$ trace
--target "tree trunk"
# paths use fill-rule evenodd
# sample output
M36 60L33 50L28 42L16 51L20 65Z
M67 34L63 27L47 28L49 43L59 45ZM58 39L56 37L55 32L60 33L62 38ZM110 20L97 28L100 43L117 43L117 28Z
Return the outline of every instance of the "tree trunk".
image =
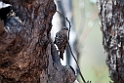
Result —
M50 33L52 25L51 22L54 12L55 14L56 8L56 7L53 0L1 0L5 3L8 3L12 5L12 8L16 14L22 21L24 25L25 26L21 27L21 32L14 34L15 33L11 34L5 32L1 35L0 36L0 83L73 83L75 79L75 77L72 70L71 70L69 66L62 66L60 62L60 58L59 57L58 52L55 47L52 40L51 39L51 35Z
M115 82L113 83L124 83L124 0L100 0L98 5L99 7L99 12L100 10L99 14L101 19L101 26L102 24L101 28L103 35L103 42L104 48L106 52L107 56L107 58L106 62L109 68L109 71L111 79Z

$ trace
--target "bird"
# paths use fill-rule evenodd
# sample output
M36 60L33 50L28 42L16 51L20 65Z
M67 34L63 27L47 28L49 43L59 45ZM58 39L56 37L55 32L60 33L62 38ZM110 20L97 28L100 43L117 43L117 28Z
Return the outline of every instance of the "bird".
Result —
M60 31L56 33L56 35L54 43L55 44L57 45L60 55L60 57L63 61L63 54L68 42L67 31L68 33L68 28L67 27L63 27Z

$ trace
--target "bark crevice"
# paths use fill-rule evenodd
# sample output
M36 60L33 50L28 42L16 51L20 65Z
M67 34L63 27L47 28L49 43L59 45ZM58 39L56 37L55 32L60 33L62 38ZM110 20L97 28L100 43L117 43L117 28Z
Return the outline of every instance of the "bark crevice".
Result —
M0 0L7 3L10 3L12 6L12 8L17 15L22 21L24 24L24 25L19 33L13 34L9 34L6 32L4 32L0 37L0 83L47 83L73 83L75 79L75 77L72 70L67 66L63 66L61 65L59 56L55 47L51 39L50 31L51 31L52 26L51 22L53 15L56 11L56 7L53 0L45 0L47 1L39 0Z

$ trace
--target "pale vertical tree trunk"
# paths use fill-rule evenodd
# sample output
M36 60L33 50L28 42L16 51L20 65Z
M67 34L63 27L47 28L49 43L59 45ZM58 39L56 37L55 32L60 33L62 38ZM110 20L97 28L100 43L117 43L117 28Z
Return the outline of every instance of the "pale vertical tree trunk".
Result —
M99 10L99 15L101 19L101 30L103 34L103 45L107 55L107 59L106 62L109 68L109 71L111 79L115 82L113 83L124 83L124 0L100 0L98 4Z
M74 16L73 18L73 13L72 0L55 0L55 1L57 5L57 11L58 11L64 16L59 15L57 18L58 13L56 13L56 15L54 19L53 20L53 30L52 31L54 35L56 31L59 31L57 30L66 26L67 27L69 27L69 24L65 18L63 18L63 16L68 17L66 18L70 21L71 27L69 38L70 38L69 41L71 47L75 57L77 60L78 62L79 53L77 49L77 42L75 29L73 20ZM74 69L76 74L77 74L77 70L76 72L77 66L73 58L71 53L70 52L68 46L66 49L66 53L64 55L64 60L61 61L63 65L67 65L65 64L71 65ZM60 22L59 24L57 19L61 19L58 21ZM56 25L57 23L58 25L59 26Z

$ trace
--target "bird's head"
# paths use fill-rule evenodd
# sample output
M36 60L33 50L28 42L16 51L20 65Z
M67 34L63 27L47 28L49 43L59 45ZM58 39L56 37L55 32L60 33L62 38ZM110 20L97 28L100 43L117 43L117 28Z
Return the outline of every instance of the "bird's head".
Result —
M68 28L66 27L61 28L64 30L67 30L68 32Z
M68 31L68 28L66 27L64 27L61 29L62 33L63 31L66 35Z

